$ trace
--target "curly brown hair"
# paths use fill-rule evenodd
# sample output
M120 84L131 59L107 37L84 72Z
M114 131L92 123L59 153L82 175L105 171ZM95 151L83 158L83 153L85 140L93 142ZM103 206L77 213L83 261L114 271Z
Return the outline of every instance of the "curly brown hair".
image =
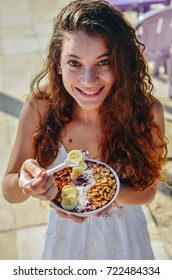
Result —
M100 35L105 39L111 54L111 62L116 78L114 86L106 99L101 106L100 110L101 114L101 123L102 129L101 142L99 148L101 160L108 164L116 170L120 166L119 172L118 172L121 182L137 189L142 190L152 184L155 179L165 180L163 176L162 169L167 156L167 145L166 141L161 134L159 129L153 120L153 116L151 108L154 103L154 97L152 96L153 86L148 71L147 65L143 56L144 46L136 38L135 31L132 27L125 19L122 13L105 1L89 0L77 0L66 6L58 15L55 19L53 32L49 47L47 59L42 70L35 78L32 82L31 87L33 94L36 99L46 99L49 105L49 109L43 119L41 119L40 124L34 136L34 142L38 161L42 167L46 167L52 163L57 155L61 144L59 137L61 129L68 123L72 121L72 109L74 101L63 86L62 79L57 70L60 59L64 33L80 30L91 36ZM46 77L46 90L41 90L41 83ZM159 137L158 143L154 143L153 138L155 132ZM157 149L162 149L162 156L157 156Z

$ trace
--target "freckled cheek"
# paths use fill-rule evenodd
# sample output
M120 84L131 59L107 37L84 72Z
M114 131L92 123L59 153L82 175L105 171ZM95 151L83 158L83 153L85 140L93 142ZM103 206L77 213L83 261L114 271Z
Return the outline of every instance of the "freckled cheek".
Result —
M114 71L107 69L108 70L103 70L97 71L97 75L103 79L105 79L105 80L114 82L115 80L115 75Z
M65 83L69 84L76 79L76 74L71 72L72 71L66 70L64 69L62 72L62 79L64 84L67 84Z
M66 80L67 81L73 81L79 77L79 73L77 72L72 71L68 70L63 70L62 74L62 78Z
M73 74L69 74L67 70L66 72L63 72L62 77L63 84L65 88L71 96L72 94L73 96L73 90L75 83L77 80L77 76Z
M107 84L112 86L113 85L114 85L116 79L114 74L108 73L106 75L105 73L102 77L102 78Z

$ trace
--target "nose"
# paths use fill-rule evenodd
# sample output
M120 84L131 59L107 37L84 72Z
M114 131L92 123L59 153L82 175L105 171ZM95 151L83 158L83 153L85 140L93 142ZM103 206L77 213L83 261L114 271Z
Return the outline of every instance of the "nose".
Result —
M91 86L96 84L99 78L98 75L97 70L92 67L88 67L90 68L85 69L81 75L81 80L82 84L84 84L86 86Z

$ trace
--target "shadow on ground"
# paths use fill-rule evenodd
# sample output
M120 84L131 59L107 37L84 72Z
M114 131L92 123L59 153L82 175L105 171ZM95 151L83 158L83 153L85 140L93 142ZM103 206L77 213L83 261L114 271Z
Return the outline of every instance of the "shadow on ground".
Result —
M23 102L7 95L4 93L0 92L0 111L1 111L8 114L13 116L17 118L19 117L23 104Z

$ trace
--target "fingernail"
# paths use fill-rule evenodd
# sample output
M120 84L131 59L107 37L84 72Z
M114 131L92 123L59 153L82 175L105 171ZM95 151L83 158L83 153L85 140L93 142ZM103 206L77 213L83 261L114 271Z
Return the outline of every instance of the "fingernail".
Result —
M35 169L34 172L36 177L40 175L42 170L38 169Z

